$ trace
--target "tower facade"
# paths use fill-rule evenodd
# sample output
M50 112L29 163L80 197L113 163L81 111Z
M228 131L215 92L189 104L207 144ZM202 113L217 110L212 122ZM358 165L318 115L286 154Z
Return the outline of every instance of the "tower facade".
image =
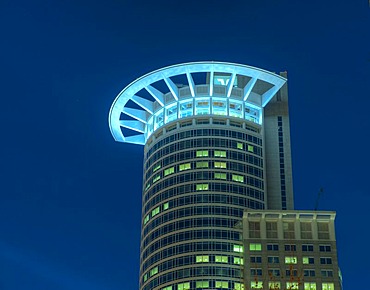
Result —
M244 209L293 209L293 197L291 175L290 141L286 81L285 77L245 65L217 62L198 62L171 66L150 73L133 82L120 92L111 108L109 122L112 134L117 141L144 145L144 162L140 272L140 290L230 289L243 290L243 255L242 218Z

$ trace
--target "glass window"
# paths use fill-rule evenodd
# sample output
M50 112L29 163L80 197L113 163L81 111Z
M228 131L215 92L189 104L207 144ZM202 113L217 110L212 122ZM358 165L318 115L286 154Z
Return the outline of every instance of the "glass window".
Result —
M255 281L251 282L251 289L263 289L263 282L261 281Z
M239 245L233 245L233 251L236 252L241 252L239 253L243 252L243 246Z
M250 262L253 263L262 263L262 257L260 256L251 256L250 258Z
M164 170L164 176L166 176L174 173L174 167L170 167L170 168Z
M198 191L207 190L209 189L209 185L207 184L197 184L196 186L196 190Z
M320 252L331 252L331 246L329 245L319 245L319 248Z
M228 263L228 257L226 256L215 256L215 262L218 263Z
M288 282L286 283L287 289L295 290L298 290L299 288L299 283L297 282Z
M251 243L249 246L250 251L261 251L262 247L260 243Z
M320 264L332 264L332 258L326 257L322 257L324 258L320 258Z
M185 164L180 164L179 167L179 171L183 171L186 170L191 169L191 163L183 163Z
M148 274L145 274L144 277L143 281L144 279L144 282L146 282L148 278Z
M167 123L176 119L177 119L177 103L169 107L166 111L166 119L167 117L166 123Z
M244 284L240 283L234 282L234 290L244 290Z
M297 257L293 256L287 256L289 257L285 257L285 264L297 264Z
M156 208L152 210L152 217L153 217L159 213L160 211L160 207L156 207Z
M312 282L305 282L304 285L304 290L314 290L318 289L316 287L316 283Z
M277 256L268 256L268 263L272 263L277 264L279 263L279 257Z
M303 260L303 264L314 264L314 258L312 257L303 257L302 260Z
M230 101L229 104L229 115L235 117L242 118L242 105L243 104Z
M163 205L163 210L167 210L169 207L169 202L165 203Z
M226 162L214 162L214 167L217 168L226 168Z
M333 277L333 271L331 270L321 270L321 273L322 277Z
M334 290L334 283L322 283L322 290Z
M215 172L214 174L214 178L217 179L219 179L226 180L226 173L221 173Z
M180 115L181 119L183 117L192 116L193 114L193 102L192 100L190 101L180 103Z
M196 263L208 263L209 261L209 256L207 255L202 255L200 256L196 256Z
M209 163L206 161L202 161L200 162L196 162L196 168L207 168L209 167Z
M153 172L154 172L161 168L161 164L158 164L153 167Z
M190 282L184 282L186 283L181 283L177 285L177 290L190 290Z
M157 175L153 177L153 183L158 182L156 181L160 180L161 177L160 174L157 174Z
M144 219L144 225L149 221L150 217L149 213Z
M315 277L315 270L311 270L305 269L303 272L304 277Z
M269 289L274 290L280 290L281 288L281 283L279 282L269 282Z
M210 114L210 104L208 99L199 99L201 100L196 100L195 111L197 112L194 114L198 115L201 115Z
M292 244L293 245L285 245L285 251L296 251L296 245Z
M150 272L150 276L152 276L158 273L158 267L155 267L151 269Z
M154 130L154 131L158 128L162 126L164 124L163 111L162 109L160 112L156 113L155 117Z
M208 150L197 150L196 153L196 157L207 157L208 155Z
M237 149L243 149L243 143L237 142Z
M270 251L278 251L279 249L279 248L278 244L268 244L267 246L267 250Z
M196 288L209 288L209 281L196 281Z
M226 157L226 151L216 150L214 152L214 157Z
M213 114L218 115L227 115L227 108L226 101L221 99L213 99Z
M249 146L248 144L247 149L249 152L254 152L254 146L250 145Z
M228 282L224 281L216 281L215 286L217 288L228 289Z
M243 265L244 263L244 259L239 257L233 257L233 262L234 264Z
M234 181L243 183L244 181L244 176L240 175L232 174L232 180Z
M313 250L313 245L308 245L304 244L303 246L302 244L302 251L305 252L312 252Z

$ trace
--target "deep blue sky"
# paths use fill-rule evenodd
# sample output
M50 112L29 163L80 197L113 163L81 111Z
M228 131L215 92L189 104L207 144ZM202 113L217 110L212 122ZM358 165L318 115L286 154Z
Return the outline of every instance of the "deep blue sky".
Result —
M366 0L289 1L285 0L201 1L112 1L18 1L3 0L0 4L0 111L1 137L0 147L0 289L56 290L137 289L138 273L142 167L142 147L114 142L110 134L107 120L109 108L117 93L132 80L154 69L177 63L201 60L216 60L242 63L274 71L288 70L295 197L296 209L313 209L319 188L325 188L318 209L337 211L336 225L340 264L346 289L362 289L369 271L370 250L368 252L370 191L369 187L370 77L370 9Z

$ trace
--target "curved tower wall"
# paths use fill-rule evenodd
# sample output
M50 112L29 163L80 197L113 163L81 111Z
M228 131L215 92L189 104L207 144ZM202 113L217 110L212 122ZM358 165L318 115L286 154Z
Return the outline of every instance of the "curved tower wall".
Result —
M241 290L243 286L243 252L241 223L244 209L293 209L293 195L289 177L291 177L289 123L286 91L280 90L285 84L285 78L266 71L244 65L216 62L200 62L177 65L158 70L141 77L123 89L114 102L109 115L109 123L112 134L117 141L144 145L143 193L140 268L140 290L153 290L220 289ZM174 84L181 77L185 82Z

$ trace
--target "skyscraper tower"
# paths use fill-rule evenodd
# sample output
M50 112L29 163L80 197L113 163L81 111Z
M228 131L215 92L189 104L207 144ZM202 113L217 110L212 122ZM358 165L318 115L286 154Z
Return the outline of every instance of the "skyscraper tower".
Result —
M131 83L119 93L111 108L109 122L112 134L117 141L144 145L144 162L140 272L140 290L230 289L243 290L243 265L242 218L244 209L271 209L278 210L293 209L293 200L289 125L286 80L283 76L245 65L219 62L194 62L167 67L147 74Z

